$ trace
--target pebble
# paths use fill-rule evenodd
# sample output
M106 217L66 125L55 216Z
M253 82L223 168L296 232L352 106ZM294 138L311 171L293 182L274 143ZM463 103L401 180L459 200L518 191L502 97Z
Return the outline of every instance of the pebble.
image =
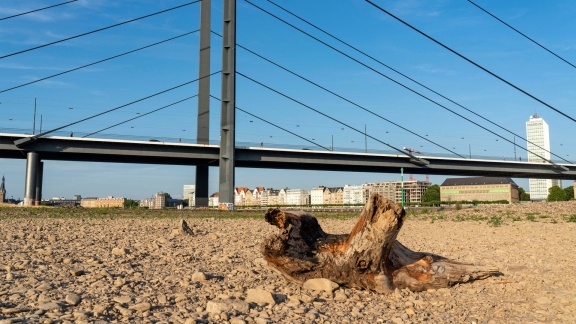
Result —
M126 304L132 302L132 297L128 296L117 296L119 297L114 297L113 300L117 303L122 304Z
M68 304L73 305L75 306L79 304L81 300L81 297L78 295L74 293L70 293L66 295L65 300Z
M130 306L129 309L138 311L143 312L150 310L152 307L153 306L149 303L146 302L142 303L141 303Z
M335 291L340 286L336 283L324 278L316 278L314 279L310 279L306 281L303 285L304 289L320 291L325 291L331 293Z
M289 323L453 323L548 322L571 323L576 316L576 274L564 271L572 265L562 249L549 249L550 246L575 246L574 226L558 218L558 224L550 224L547 220L511 222L495 229L484 222L462 222L419 220L408 217L397 239L412 250L436 253L459 261L492 265L502 269L503 275L452 287L415 293L401 289L385 294L346 288L309 289L288 281L271 269L259 250L262 240L278 231L261 219L191 218L186 220L197 234L193 236L167 236L179 223L178 218L161 218L137 217L122 219L109 210L110 219L82 216L93 210L73 210L76 215L70 218L2 219L0 239L0 321L28 323L89 323L102 324L112 322L155 323ZM327 233L349 233L356 220L338 220L321 218L319 222ZM576 207L574 202L566 211L550 211L549 215L570 215ZM47 233L54 233L57 239L47 247ZM124 254L112 254L113 248L124 249ZM531 203L530 208L555 205ZM80 299L76 305L70 294L76 294ZM210 240L210 234L216 234L217 240ZM546 251L547 259L543 260L541 251ZM11 280L3 280L9 273L13 276ZM34 231L41 226L42 232Z
M207 279L207 275L205 273L198 271L199 272L194 272L191 278L193 282L194 281L206 281Z
M276 304L276 301L271 293L267 291L259 289L249 289L247 292L246 302L253 303L261 305L263 304L274 305Z
M61 307L58 303L54 302L50 302L48 303L43 303L38 305L38 309L43 310L59 310Z

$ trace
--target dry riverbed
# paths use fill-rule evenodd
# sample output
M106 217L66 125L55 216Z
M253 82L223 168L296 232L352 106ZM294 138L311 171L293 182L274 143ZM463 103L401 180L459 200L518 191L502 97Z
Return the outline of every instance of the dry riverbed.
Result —
M172 216L153 217L148 210L141 218L136 210L124 218L121 212L100 211L97 217L85 210L72 210L56 213L48 209L31 211L20 208L0 209L0 323L107 323L111 322L164 323L264 323L276 322L309 323L474 323L576 322L576 273L573 252L576 242L576 214L576 202L487 206L432 212L425 210L410 214L397 239L415 251L433 252L462 262L491 265L499 268L502 275L445 289L416 293L401 289L387 295L341 287L332 293L306 290L283 279L267 266L259 251L260 241L277 230L260 219L249 218L197 217L195 213L174 211ZM356 220L320 218L320 223L327 233L343 233L350 231ZM177 229L184 218L193 230L193 235L181 235Z

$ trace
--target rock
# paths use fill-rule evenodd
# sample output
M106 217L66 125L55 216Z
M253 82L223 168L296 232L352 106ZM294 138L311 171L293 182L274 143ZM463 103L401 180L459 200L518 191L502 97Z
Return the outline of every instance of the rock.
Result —
M205 273L201 272L197 271L199 272L195 272L192 276L192 281L206 281L207 279L207 275Z
M340 291L336 291L334 295L334 300L339 301L344 301L348 300L348 298L345 293Z
M112 254L115 255L119 255L119 256L128 254L129 252L129 250L125 248L113 248L112 250Z
M224 300L220 301L209 301L206 305L206 312L213 314L220 314L226 312L237 311L245 314L249 313L249 307L248 302L245 302L233 300Z
M30 310L26 308L6 308L2 310L2 313L8 315L16 314L24 312L28 312Z
M333 292L339 288L339 285L336 283L324 278L313 278L315 279L310 279L305 282L303 286L304 289L319 291L324 291L332 293Z
M35 290L43 291L47 291L53 288L52 287L49 283L44 282L35 288L37 289Z
M51 302L47 303L43 303L38 306L38 309L45 310L53 310L60 309L61 307L58 303L54 302Z
M106 306L102 305L95 305L93 309L93 313L95 317L97 317L104 312L107 308Z
M231 318L230 320L230 324L247 324L247 322L239 318Z
M113 300L117 303L122 304L126 304L131 302L132 301L132 297L124 295L122 296L114 297Z
M118 305L117 306L116 304L115 309L119 311L118 312L124 316L130 316L132 314L132 310L128 309Z
M150 303L146 302L142 303L141 303L130 306L129 309L138 311L143 312L150 310L152 307Z
M74 293L70 293L66 295L65 300L68 304L73 305L75 306L79 304L81 300L81 297L78 295Z
M85 270L81 269L73 269L75 270L70 270L70 274L74 276L81 276L85 274L86 273Z
M254 303L259 305L264 304L273 305L277 304L272 294L271 293L264 290L258 289L249 289L247 293L246 302L250 303Z

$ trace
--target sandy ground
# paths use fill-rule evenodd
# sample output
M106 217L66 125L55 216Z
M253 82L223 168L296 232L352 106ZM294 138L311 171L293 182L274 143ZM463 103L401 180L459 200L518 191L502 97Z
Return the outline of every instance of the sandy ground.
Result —
M413 250L431 252L464 262L491 265L500 269L502 275L445 289L416 293L401 289L387 295L341 287L333 293L306 290L281 278L267 266L260 253L260 241L277 230L262 220L183 217L192 228L194 235L182 235L173 229L179 227L180 219L31 218L24 215L0 219L0 323L107 323L111 322L158 323L380 323L572 323L576 322L576 274L573 251L576 245L576 222L567 222L571 214L576 214L576 203L568 203L552 208L550 203L511 212L508 206L477 207L450 212L412 214L400 232L398 240ZM320 224L329 233L347 233L356 220L320 219Z

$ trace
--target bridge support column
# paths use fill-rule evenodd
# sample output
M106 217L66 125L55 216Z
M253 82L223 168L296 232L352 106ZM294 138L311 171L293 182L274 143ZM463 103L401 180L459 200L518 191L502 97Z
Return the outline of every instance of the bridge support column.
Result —
M40 159L38 152L28 152L27 155L26 174L24 206L35 206L36 190L36 184L38 177L38 167Z
M236 0L224 0L223 21L222 86L220 146L219 173L219 202L233 204L234 200L235 156L235 75L236 71L235 67L236 59L235 53L236 9Z
M197 144L209 144L210 86L210 77L206 77L210 74L210 64L211 44L210 40L211 32L211 0L203 0L201 3L200 20L200 42L199 65L198 100ZM209 169L208 165L197 165L195 176L196 185L195 198L195 205L198 207L208 207L209 197Z
M42 192L43 174L43 170L44 162L43 162L39 160L38 164L36 181L35 192L35 204L36 206L40 206L42 199Z

